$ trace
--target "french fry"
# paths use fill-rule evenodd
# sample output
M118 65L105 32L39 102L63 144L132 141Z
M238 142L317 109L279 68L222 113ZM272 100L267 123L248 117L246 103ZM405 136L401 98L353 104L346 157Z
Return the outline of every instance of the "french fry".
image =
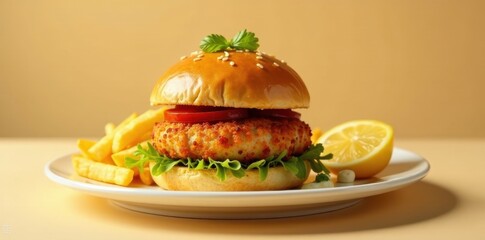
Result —
M139 116L134 113L125 119L117 126L112 123L105 124L105 135L97 141L93 141L85 139L78 139L77 145L82 155L72 155L72 163L77 174L84 177L95 180L125 186L129 185L133 180L134 177L139 177L142 183L146 185L152 185L154 182L150 172L149 165L145 166L144 171L139 172L138 168L131 169L125 168L125 160L127 157L138 158L133 154L137 149L137 145L141 144L142 147L147 148L149 140L152 136L152 129L155 122L162 121L165 108L155 110L149 110Z
M116 153L112 154L111 157L116 165L121 167L125 167L125 159L128 157L136 159L139 158L133 154L137 150L137 146L133 146L133 147L126 149ZM140 143L139 144L144 148L148 148L148 143L149 141L148 140Z
M91 140L83 139L78 139L77 144L83 156L84 156L90 159L94 159L93 155L88 151L96 142ZM109 157L108 157L101 160L99 161L101 162L109 164L114 164L113 160Z
M123 128L127 125L137 117L137 113L133 113L119 124L116 128L114 128L111 134L107 134L92 146L88 149L88 153L91 158L96 161L100 161L100 162L108 158L112 153L112 149L113 139L117 131L118 131Z
M142 172L139 172L139 177L142 183L149 186L153 184L154 183L153 179L151 175L149 166L146 166Z
M72 155L72 163L77 174L84 177L102 182L111 183L123 186L128 186L132 182L134 174L133 170L126 168L116 166L102 163L94 161L79 155Z
M91 140L85 139L78 139L77 142L77 146L78 148L84 156L91 158L89 155L88 149L93 146L96 142Z
M139 158L133 154L137 149L138 144L137 146L132 147L113 154L112 153L111 158L116 166L125 167L125 161L127 157L128 157L136 159ZM139 143L143 148L148 148L148 144L149 140L146 140L146 141ZM139 172L138 168L132 168L135 174L135 176L139 176Z
M153 132L151 128L150 131L145 133L145 134L142 135L140 141L141 139L140 143L141 142L152 139Z
M163 107L158 109L146 111L135 119L129 122L126 126L122 127L119 131L115 131L115 132L112 144L112 152L115 153L120 151L131 147L142 141L143 138L147 136L147 133L151 131L155 123L163 120L164 116L165 107Z
M88 149L88 156L92 159L99 162L104 160L105 158L111 154L111 148L113 137L112 133L111 135L106 135L96 142L93 146Z
M115 128L116 127L114 123L107 123L105 126L105 135L109 135L113 133Z

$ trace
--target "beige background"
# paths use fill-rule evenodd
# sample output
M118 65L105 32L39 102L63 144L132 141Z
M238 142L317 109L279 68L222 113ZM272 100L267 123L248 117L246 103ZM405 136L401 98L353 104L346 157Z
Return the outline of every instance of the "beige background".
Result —
M304 120L313 126L325 129L346 120L364 118L380 119L395 126L397 137L485 137L485 105L485 1L432 1L428 0L412 1L215 1L24 1L0 0L0 137L53 136L101 136L105 122L118 121L134 111L143 111L149 107L149 94L154 83L163 72L183 55L197 49L200 40L209 33L219 33L231 37L244 27L256 33L260 40L262 50L287 61L306 81L312 98L310 109L302 111Z

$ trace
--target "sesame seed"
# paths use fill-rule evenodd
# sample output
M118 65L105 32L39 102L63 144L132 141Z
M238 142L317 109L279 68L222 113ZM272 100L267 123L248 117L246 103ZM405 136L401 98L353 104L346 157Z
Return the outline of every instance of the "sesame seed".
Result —
M223 56L222 61L226 61L230 58L227 57L224 57Z
M179 58L181 59L179 60L183 60L187 58L187 56L183 56Z
M244 51L242 50L236 50L236 52L241 53Z
M229 56L229 52L225 51L224 50L224 54L227 58Z
M243 51L248 52L251 50L246 49Z
M204 55L205 54L201 53L196 56L199 58L200 58L204 56Z
M279 64L277 62L273 62L273 65L277 67L279 67Z
M197 55L198 53L198 51L195 51L191 52L191 55Z
M229 63L231 66L235 66L235 62L234 61L230 61Z
M285 64L286 62L283 60L279 60L282 61L280 62Z
M222 55L217 58L218 60L222 60L224 57L224 55Z
M256 59L260 59L259 60L263 59L263 57L258 55L257 57L256 55Z
M202 60L201 58L197 57L193 59L194 62Z
M261 56L262 56L262 53L258 51L257 50L256 55Z
M257 64L255 65L261 69L265 68L264 67L262 64L258 63L255 63Z

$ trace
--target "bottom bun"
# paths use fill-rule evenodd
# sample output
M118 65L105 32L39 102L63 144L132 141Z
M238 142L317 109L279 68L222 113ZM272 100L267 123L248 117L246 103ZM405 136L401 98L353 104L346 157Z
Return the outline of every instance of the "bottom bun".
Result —
M307 174L305 179L300 179L290 172L281 167L275 167L269 168L267 178L263 181L259 181L259 172L257 169L247 170L245 176L241 178L236 178L229 173L224 181L219 180L216 176L216 170L214 169L196 170L185 167L174 167L169 171L156 176L152 175L153 179L157 185L164 189L169 190L194 191L253 191L276 190L281 190L297 188L302 186L309 174L309 166L307 163ZM150 164L150 169L152 169L154 164L152 161Z

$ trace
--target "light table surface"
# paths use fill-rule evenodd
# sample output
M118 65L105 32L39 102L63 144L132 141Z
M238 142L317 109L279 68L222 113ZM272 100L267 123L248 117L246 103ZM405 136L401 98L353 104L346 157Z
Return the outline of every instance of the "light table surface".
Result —
M396 139L395 146L415 152L427 159L431 165L431 170L423 180L399 190L367 198L355 206L334 212L300 217L258 220L211 220L187 219L152 215L129 211L112 205L105 199L84 194L56 184L48 179L44 174L44 164L59 157L76 151L76 139L52 139L46 138L28 139L0 138L0 239L199 239L322 239L485 239L485 139Z

